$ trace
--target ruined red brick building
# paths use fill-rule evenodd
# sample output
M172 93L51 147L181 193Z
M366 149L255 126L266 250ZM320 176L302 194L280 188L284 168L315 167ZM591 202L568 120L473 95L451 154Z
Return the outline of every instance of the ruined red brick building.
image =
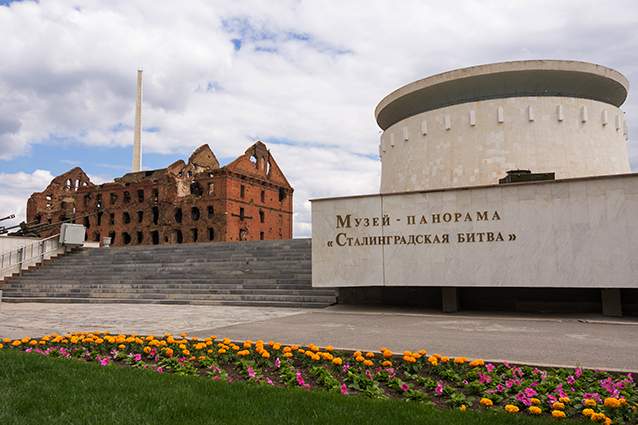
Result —
M59 233L59 222L74 222L87 227L87 240L100 241L105 237L111 237L113 245L129 245L221 241L290 239L292 235L292 188L266 146L258 141L242 155L222 168L208 145L203 145L194 151L186 163L180 159L166 168L125 174L111 182L99 185L93 184L81 168L75 168L55 178L44 191L32 194L27 203L27 223L21 232L45 237Z

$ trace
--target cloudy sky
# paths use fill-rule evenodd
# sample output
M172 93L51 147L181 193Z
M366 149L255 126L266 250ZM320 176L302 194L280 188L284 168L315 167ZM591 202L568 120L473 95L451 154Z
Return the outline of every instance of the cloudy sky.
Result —
M568 59L589 61L616 68L634 83L624 108L628 117L632 168L638 171L638 147L633 142L638 128L638 1L557 0L545 1L454 0L445 2L399 0L325 1L156 1L111 0L107 1L0 1L0 216L15 212L23 220L26 200L32 192L42 190L54 176L79 165L98 183L126 173L130 166L136 68L144 67L144 168L159 168L188 155L198 145L208 142L223 163L231 161L257 139L265 141L295 188L295 237L310 235L310 198L378 191L380 166L377 155L379 131L373 116L373 108L387 93L410 81L450 69L498 61L526 59Z

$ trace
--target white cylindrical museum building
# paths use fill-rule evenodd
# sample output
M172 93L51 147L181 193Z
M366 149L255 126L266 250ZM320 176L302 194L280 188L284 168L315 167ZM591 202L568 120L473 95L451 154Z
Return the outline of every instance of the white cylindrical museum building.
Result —
M383 132L379 149L382 164L381 193L495 184L510 170L525 169L537 173L554 173L557 179L626 173L630 172L627 144L627 127L620 107L627 97L628 80L617 71L598 65L583 62L548 60L534 60L489 64L446 72L417 81L400 88L383 99L375 110L376 119Z

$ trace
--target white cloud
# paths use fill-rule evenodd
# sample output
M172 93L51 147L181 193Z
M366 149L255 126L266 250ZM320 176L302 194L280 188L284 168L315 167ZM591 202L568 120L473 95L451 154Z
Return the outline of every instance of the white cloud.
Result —
M0 222L0 226L6 227L18 224L26 218L26 199L34 192L42 191L50 182L54 176L47 170L42 170L38 169L31 173L18 172L16 173L0 173L0 218L5 217L11 214L15 214L16 218L11 220L7 220Z
M535 58L559 58L592 61L618 69L632 81L638 82L638 63L632 54L638 49L638 5L633 1L463 1L436 3L415 0L395 1L191 1L182 5L171 2L112 0L16 2L0 10L0 160L13 158L53 135L73 138L86 145L126 145L131 144L136 67L144 66L144 127L155 127L160 131L144 134L144 152L178 153L183 158L198 144L209 143L220 157L236 157L256 138L285 140L303 145L270 145L295 189L296 236L309 235L308 197L377 191L380 164L375 159L379 132L373 117L373 108L383 96L407 82L452 68L496 61ZM637 91L633 88L626 106L631 136L638 131ZM638 169L638 147L630 145L633 166ZM235 51L232 40L241 40L241 48ZM123 124L124 131L112 131Z

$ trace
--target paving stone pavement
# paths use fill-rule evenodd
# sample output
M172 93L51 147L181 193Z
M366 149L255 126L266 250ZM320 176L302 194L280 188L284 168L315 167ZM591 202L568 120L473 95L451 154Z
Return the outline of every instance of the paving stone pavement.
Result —
M187 332L195 336L216 336L237 339L272 339L287 343L331 345L340 348L376 350L385 345L396 352L424 348L437 353L540 365L577 366L638 372L638 320L634 318L609 319L598 316L554 316L472 313L444 314L436 312L399 309L336 306L325 309L297 309L252 307L136 304L100 304L0 303L0 337L35 337L54 332L107 330L112 332L154 334Z
M307 310L299 309L256 307L177 305L135 304L65 304L43 303L0 303L0 337L15 338L25 336L37 337L55 332L61 333L76 331L94 331L98 330L122 333L154 334L190 332L198 330L226 326L259 320L278 318L302 313Z

